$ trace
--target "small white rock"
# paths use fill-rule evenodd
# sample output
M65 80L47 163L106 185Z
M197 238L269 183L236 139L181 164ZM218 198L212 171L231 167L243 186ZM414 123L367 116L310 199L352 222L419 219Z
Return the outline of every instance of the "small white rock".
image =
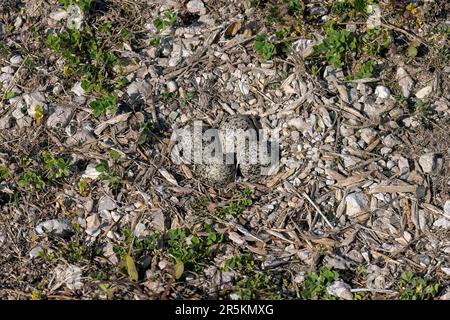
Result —
M81 84L81 82L76 82L78 83L75 83L71 90L74 93L78 96L84 96L86 92L85 91L82 87Z
M444 214L450 216L450 199L446 201L444 205Z
M56 284L50 289L53 291L65 284L70 290L77 290L82 288L83 284L81 280L82 271L80 267L73 265L63 266L59 265L53 272L56 277Z
M438 219L433 223L433 227L435 228L450 229L450 220L444 217Z
M383 145L384 145L389 148L392 148L397 145L401 143L401 140L400 142L399 138L392 134L388 134L383 140Z
M390 97L390 91L387 87L379 85L380 86L377 86L375 90L375 94L378 98L387 99Z
M0 74L0 84L7 85L11 80L13 76L12 74L8 73L4 73Z
M366 84L362 83L358 83L357 85L357 89L362 95L366 96L370 95L373 91L373 89L371 87Z
M1 70L3 72L8 74L12 74L14 73L14 69L10 66L4 66L6 67L2 67Z
M10 58L10 63L15 66L16 66L20 65L23 61L24 60L21 55L14 55L14 56Z
M50 19L57 21L59 21L66 18L68 15L67 11L63 10L58 10L60 11L55 11L50 13L49 16Z
M248 95L250 91L249 88L248 82L247 81L243 81L239 80L238 83L239 88L242 94L244 95Z
M363 193L359 192L354 192L349 194L348 194L346 198L346 212L348 216L355 216L362 212L366 211L368 207L368 201L366 197Z
M409 164L408 159L407 159L403 157L399 156L398 159L398 166L400 170L400 173L403 174L404 174L410 171Z
M5 130L11 128L12 122L11 123L12 117L7 115L1 118L0 119L0 130Z
M137 237L141 237L146 235L148 233L146 229L146 227L143 223L139 222L140 223L136 224L134 231L134 235Z
M67 9L68 16L67 18L67 22L66 26L69 28L73 29L80 30L83 23L84 17L83 13L81 11L80 7L77 5L70 5Z
M98 178L99 177L101 173L98 171L96 169L97 164L95 163L89 163L86 169L82 175L82 178L88 179L92 179L94 180Z
M176 92L178 90L178 86L176 82L174 81L169 81L167 84L167 90L171 93Z
M380 153L384 156L392 152L392 148L386 147L384 147L380 149Z
M99 218L98 214L93 214L86 218L86 230L85 230L87 234L93 236L98 235L100 231L99 228L101 223Z
M424 173L429 173L433 172L434 169L435 171L436 165L436 154L434 153L429 153L422 155L419 159L419 163Z
M432 86L426 86L418 91L415 95L418 99L424 99L431 94L432 90L433 90Z
M28 94L23 94L23 98L27 106L27 111L29 116L34 117L35 117L36 113L36 109L38 106L41 110L41 112L42 112L46 110L45 105L45 99L44 95L40 92L36 91Z
M414 85L414 81L413 80L402 66L397 69L397 75L396 73L397 80L402 91L402 95L406 98L409 98L412 89Z
M172 50L170 58L168 62L168 64L170 67L174 67L178 65L181 62L182 58L182 47L180 44L174 43L172 47Z
M111 211L117 208L115 201L108 196L102 196L99 200L98 208L98 212L103 212L104 210Z
M18 15L15 21L14 26L17 29L21 27L23 23L23 19L19 16Z
M395 162L391 160L389 160L386 164L386 166L389 170L393 168L395 166Z
M42 251L43 253L44 251L44 250L41 246L37 246L33 248L29 253L29 254L32 259L35 258L39 257Z
M350 290L351 288L350 286L341 280L337 280L339 281L332 282L334 283L327 287L327 292L332 295L342 299L348 300L352 300L353 299L353 295Z
M199 0L190 0L186 5L187 10L192 13L197 13L201 15L207 14L206 13L206 9L203 2Z
M441 267L441 270L448 276L450 276L450 267Z
M447 288L446 292L442 295L440 296L439 300L450 300L450 288Z
M50 115L47 120L46 125L51 128L62 128L66 126L69 122L71 117L72 117L73 111L71 108L58 106L53 111Z
M36 229L37 234L50 233L60 236L65 236L73 233L73 229L71 225L70 225L68 221L60 219L52 219L40 223L36 226L35 231Z

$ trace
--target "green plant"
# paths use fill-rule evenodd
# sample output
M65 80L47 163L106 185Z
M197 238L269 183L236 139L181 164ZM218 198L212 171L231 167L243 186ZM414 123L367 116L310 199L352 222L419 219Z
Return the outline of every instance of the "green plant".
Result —
M254 269L255 265L253 258L249 255L247 254L243 254L245 255L241 255L233 257L225 261L225 265L223 269L225 271L233 270L238 271L251 271Z
M161 233L156 232L152 234L147 236L142 239L139 239L135 240L134 246L134 250L136 251L138 255L148 254L152 254L157 248L158 241L159 241L161 237Z
M34 172L29 171L25 173L19 178L18 182L18 186L23 189L36 189L40 190L45 188L46 184L44 180Z
M0 178L3 180L7 180L11 177L10 176L8 169L5 166L1 165L0 166Z
M49 262L51 262L56 259L56 255L54 251L50 251L45 249L43 249L38 252L38 257L44 261Z
M128 30L125 29L120 32L120 36L123 42L131 42L136 40L135 37L134 33L133 33Z
M60 249L60 251L63 257L70 263L77 263L83 260L83 259L87 253L87 249L86 248L82 243L81 241L72 241Z
M47 178L51 180L63 177L67 177L70 173L70 169L71 161L63 158L56 158L50 153L46 151L41 151L41 155L44 161L44 167L45 173Z
M270 41L268 39L265 35L258 35L255 40L254 45L255 50L264 60L268 60L274 55L277 53L276 46Z
M192 102L196 96L196 92L194 91L188 91L186 94L185 100L184 98L181 102L182 107L183 106L186 106Z
M109 152L110 158L114 161L116 161L120 159L121 157L121 153L118 151L114 149L110 149Z
M149 45L157 48L160 47L161 43L161 36L159 35L157 35L153 37L149 40Z
M83 195L86 195L89 189L89 185L87 181L83 179L80 179L77 184L79 192Z
M175 99L175 93L173 92L162 92L160 96L163 102L168 104L169 103L173 102Z
M112 94L111 93L123 84L123 80L120 76L116 76L117 70L121 70L121 65L119 60L115 54L108 48L107 41L103 39L100 32L88 26L81 31L74 29L64 29L60 33L54 32L50 33L47 38L47 43L49 47L60 55L64 60L63 75L69 79L80 80L82 88L88 93L92 91Z
M248 276L241 280L236 284L236 289L235 293L241 298L239 299L248 300L252 300L261 298L261 294L265 291L269 291L271 295L267 298L273 299L273 293L274 289L271 277L267 271L263 273L255 273L250 276Z
M240 195L238 199L233 201L226 206L222 208L217 211L217 216L223 218L227 215L237 216L238 215L242 213L242 212L253 204L253 200L251 199L252 191L250 188L245 188L241 195Z
M177 13L172 10L168 10L164 11L161 17L156 18L153 22L153 24L157 30L158 33L149 40L149 45L157 48L161 46L162 38L162 37L159 33L169 27L176 25L177 21Z
M114 246L113 250L119 258L123 258L124 255L128 253L133 257L139 258L144 255L153 254L157 247L158 242L161 238L161 234L157 232L150 234L143 238L138 238L134 237L132 230L130 228L126 228L123 230L124 242L124 246Z
M365 62L357 69L353 78L355 79L359 79L366 78L373 76L375 68L375 62L374 62L370 60Z
M439 283L433 283L426 279L410 272L404 272L401 276L400 284L399 285L401 294L399 299L406 300L428 300L434 298L438 294L439 288Z
M304 10L303 4L301 0L285 0L282 2L287 3L288 7L288 10L292 13L300 15L303 14L303 10Z
M3 43L0 43L0 55L5 56L7 56L10 52L10 48Z
M174 11L170 10L165 10L163 13L162 17L160 17L156 18L153 22L154 27L155 26L158 31L161 31L167 28L176 24L177 20L177 15Z
M266 17L266 21L270 24L280 23L281 24L284 22L282 17L280 15L278 8L275 6L274 6L270 8L269 9L268 13Z
M141 145L142 145L150 141L151 137L151 134L155 128L153 123L149 121L144 124L143 124L140 135L138 139L138 144Z
M333 67L338 68L342 67L346 60L346 56L352 51L356 50L357 44L356 38L352 36L348 30L342 29L336 30L331 23L326 26L326 36L322 43L314 47L315 54L326 57L325 58Z
M117 257L122 258L127 254L127 249L125 247L116 245L114 246L113 247L113 251L116 255Z
M36 105L38 106L35 106L35 113L34 117L37 122L42 120L44 116L44 112L41 106L40 105Z
M275 33L278 40L277 47L277 51L280 51L286 54L288 54L292 51L290 41L288 37L290 33L290 29L286 27L284 27L280 30L279 30Z
M171 229L166 233L167 249L167 253L178 270L191 270L197 272L203 269L202 261L208 257L210 253L210 249L212 245L220 243L223 241L223 235L216 233L209 224L205 224L203 227L206 232L206 236L189 235L184 229Z
M391 40L389 34L386 30L381 30L373 28L369 29L358 37L358 48L361 54L372 57L379 55L381 51L389 46Z
M113 172L110 168L106 160L101 160L99 164L96 167L96 171L100 173L99 178L101 180L106 182L112 186L114 187L119 185L121 178Z
M92 108L94 116L98 117L107 113L115 114L117 111L117 99L115 95L107 94L95 100L90 103L90 107Z
M25 157L24 157L20 159L20 164L25 167L27 167L32 163L32 159Z
M335 68L344 68L348 71L353 70L352 74L348 75L348 79L359 79L373 76L375 71L376 64L374 57L378 56L390 45L390 37L388 31L371 28L365 32L352 34L348 30L340 28L335 28L332 22L328 22L325 26L325 37L321 44L314 47L315 55L326 60L329 64Z
M4 95L4 100L9 100L15 97L16 95L16 93L12 91L7 91Z
M70 5L78 5L83 13L87 13L92 7L92 3L93 4L95 0L58 0L59 4L63 6L66 10Z
M223 241L223 234L220 234L216 232L210 224L205 223L203 226L204 232L206 232L206 238L204 238L204 245L207 247L209 247L215 244L220 243Z
M91 279L99 281L104 280L108 280L109 276L107 272L99 270L97 271L95 271L91 272L90 277Z
M335 1L331 8L331 13L335 14L340 16L342 22L348 18L355 18L359 15L363 17L367 17L368 11L368 5L373 1L359 0L342 0L340 1Z
M113 27L112 23L110 22L106 22L102 24L101 24L99 28L98 27L98 32L108 34L110 34Z
M200 239L197 237L192 237L189 245L186 241L187 239L187 235L185 231L181 229L170 229L166 235L167 239L168 253L170 258L176 263L182 262L184 266L191 267L196 271L198 271L202 268L198 265L198 260L202 257L204 253L199 250L200 243Z
M430 111L430 107L429 103L425 102L421 100L417 100L415 106L416 114L417 112L420 116L425 117L428 113Z
M303 283L303 287L300 294L303 299L320 299L318 298L327 299L335 299L335 297L326 292L326 288L339 278L339 274L326 267L322 267L318 272L308 272Z

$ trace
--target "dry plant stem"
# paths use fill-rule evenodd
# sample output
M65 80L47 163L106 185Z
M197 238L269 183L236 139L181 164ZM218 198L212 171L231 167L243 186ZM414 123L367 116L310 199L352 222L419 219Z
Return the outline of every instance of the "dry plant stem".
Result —
M324 220L330 228L334 228L333 226L323 213L321 210L308 195L304 192L303 191L301 195L311 203L311 204Z

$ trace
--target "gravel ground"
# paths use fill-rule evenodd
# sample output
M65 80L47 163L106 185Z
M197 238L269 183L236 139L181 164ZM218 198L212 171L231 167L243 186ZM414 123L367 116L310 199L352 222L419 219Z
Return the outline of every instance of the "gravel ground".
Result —
M189 1L5 0L0 8L0 299L450 299L450 129L449 4L445 1L262 1L193 0ZM225 167L194 165L174 159L175 133L198 120L210 128L224 128L232 117L244 117L270 134L270 145L279 147L279 161L268 175L254 175L241 163Z

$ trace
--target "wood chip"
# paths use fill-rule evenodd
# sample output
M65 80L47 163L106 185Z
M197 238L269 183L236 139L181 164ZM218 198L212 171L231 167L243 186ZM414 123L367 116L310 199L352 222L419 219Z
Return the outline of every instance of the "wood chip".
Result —
M344 180L339 181L334 185L337 187L347 187L360 182L367 180L371 173L372 172L366 172L368 173L356 174L354 175L344 179Z
M177 181L176 180L173 176L173 175L168 172L164 167L162 167L158 170L162 176L170 183L176 186L179 186Z
M124 113L119 115L118 115L108 120L103 122L99 125L98 125L94 131L94 132L96 135L100 135L109 125L111 125L126 121L130 115L130 113Z
M371 194L378 193L412 193L416 194L418 186L414 185L397 185L399 186L391 185L388 186L384 185L378 185L373 188L373 189L369 190L370 195Z

